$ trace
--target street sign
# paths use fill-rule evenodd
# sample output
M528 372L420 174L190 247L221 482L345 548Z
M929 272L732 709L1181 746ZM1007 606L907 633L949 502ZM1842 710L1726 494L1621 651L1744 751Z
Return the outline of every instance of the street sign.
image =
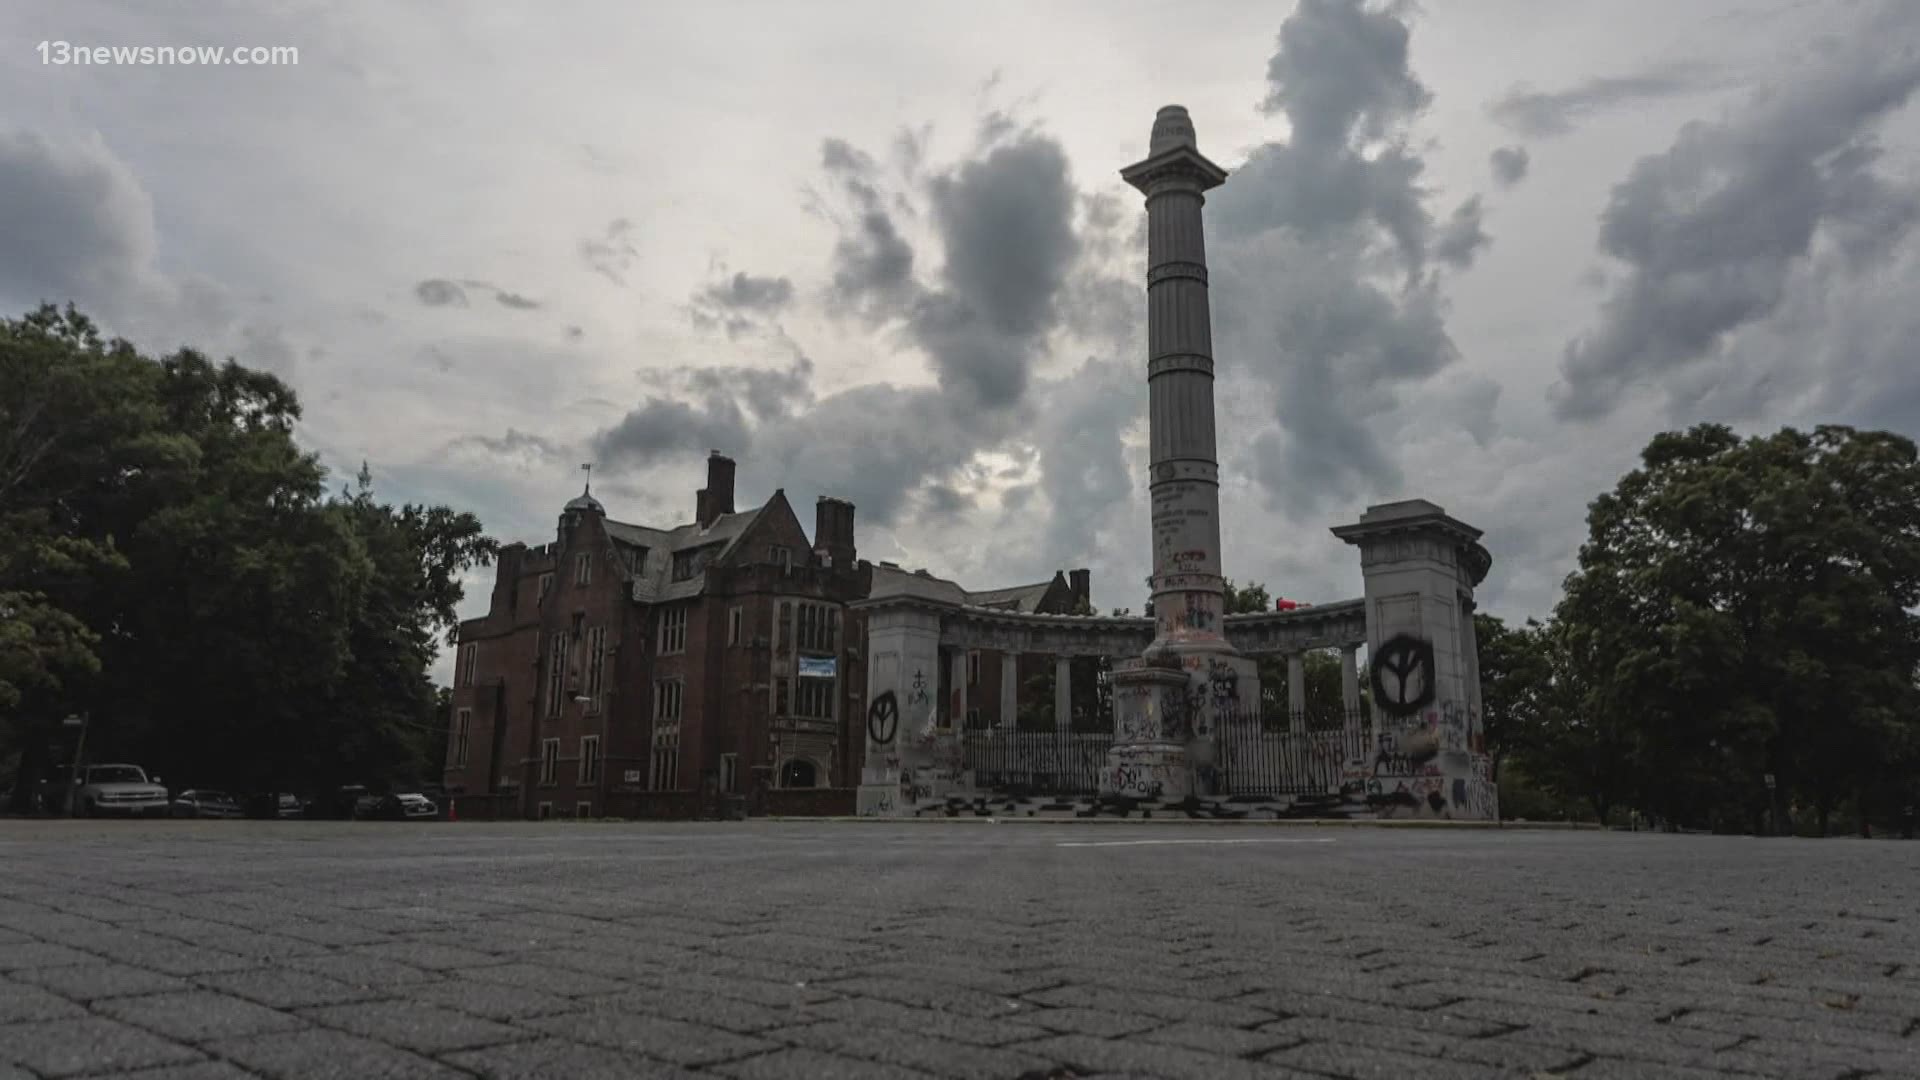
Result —
M641 782L643 774L641 770L634 769L624 770L623 782L627 784L637 784Z

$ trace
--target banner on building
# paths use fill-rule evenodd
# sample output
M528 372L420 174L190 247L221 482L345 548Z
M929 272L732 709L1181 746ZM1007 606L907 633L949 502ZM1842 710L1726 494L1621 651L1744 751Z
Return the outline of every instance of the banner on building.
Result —
M836 674L836 658L830 657L823 658L809 657L799 657L798 662L798 675L802 677L823 678L834 678Z

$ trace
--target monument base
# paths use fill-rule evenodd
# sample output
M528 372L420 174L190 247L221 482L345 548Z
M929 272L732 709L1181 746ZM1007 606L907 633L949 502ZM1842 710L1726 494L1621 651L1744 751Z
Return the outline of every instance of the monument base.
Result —
M1102 783L1101 795L1182 803L1195 794L1193 769L1185 746L1171 743L1137 743L1111 747L1107 756L1108 769Z

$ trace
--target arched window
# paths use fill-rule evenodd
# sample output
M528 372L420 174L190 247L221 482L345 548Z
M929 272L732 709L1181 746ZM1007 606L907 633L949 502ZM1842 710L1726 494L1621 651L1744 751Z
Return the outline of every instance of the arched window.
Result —
M805 759L792 759L784 765L781 775L781 788L813 788L817 785L816 768L813 762Z

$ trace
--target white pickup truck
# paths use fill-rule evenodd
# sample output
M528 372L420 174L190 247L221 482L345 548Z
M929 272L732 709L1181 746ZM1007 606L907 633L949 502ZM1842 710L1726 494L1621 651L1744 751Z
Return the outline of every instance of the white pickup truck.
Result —
M170 802L167 790L159 784L159 777L150 779L141 767L128 764L100 764L85 767L76 799L76 806L80 814L90 817L105 816L163 816L169 813Z

